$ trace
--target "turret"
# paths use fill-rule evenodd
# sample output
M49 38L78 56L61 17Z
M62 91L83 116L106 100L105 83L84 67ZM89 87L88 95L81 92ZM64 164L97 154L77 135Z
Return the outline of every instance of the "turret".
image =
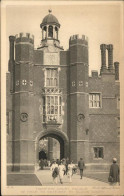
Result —
M33 61L33 57L34 41L34 36L29 34L30 33L21 33L16 35L15 46L15 56L16 56L15 60L16 62L20 62L21 60L21 62L26 61L24 62L29 62Z
M70 61L70 89L69 100L70 106L69 110L70 114L70 121L69 119L70 125L69 129L70 131L70 141L71 159L72 159L76 162L78 161L80 157L78 156L85 157L86 157L85 162L89 161L88 160L88 156L85 155L85 153L88 154L88 147L87 144L89 144L83 141L88 140L89 135L88 137L89 123L89 115L88 110L89 106L88 87L88 71L89 73L88 67L89 69L88 60L88 38L84 35L81 36L83 37L79 37L79 35L74 35L72 36L71 36L69 41ZM82 151L82 155L81 153L79 156L78 149L85 149L83 148L87 149L86 152ZM72 158L75 157L75 160Z
M70 89L72 92L76 90L80 92L81 91L83 90L84 91L86 90L87 92L88 80L88 76L89 72L88 67L89 69L88 60L88 40L87 36L83 35L81 36L83 37L79 37L79 35L74 35L72 36L71 36L69 41L70 59L70 70L72 70L70 76L70 80L71 78L70 84L74 82L75 80L75 87L76 89L73 88L73 85L70 86Z
M13 145L15 146L13 149L13 170L20 171L22 171L26 169L28 170L32 170L33 169L33 165L32 156L28 154L29 150L29 148L32 148L32 155L34 151L33 144L33 135L32 137L33 131L33 112L34 110L33 105L34 101L33 92L33 84L34 80L33 76L34 70L33 62L34 42L34 37L28 33L24 34L25 33L21 33L17 35L16 34L15 43L15 58L14 79L14 87L12 103L13 105L13 120L14 124L13 125ZM31 163L32 164L30 167L29 163ZM25 156L23 152L23 150L25 152Z

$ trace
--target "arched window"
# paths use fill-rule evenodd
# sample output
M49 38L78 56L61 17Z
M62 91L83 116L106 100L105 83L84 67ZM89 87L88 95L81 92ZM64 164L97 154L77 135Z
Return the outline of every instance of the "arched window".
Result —
M46 38L47 27L45 26L44 25L43 32L43 39Z
M55 27L55 33L56 31L55 36L55 38L58 39L58 29L59 28Z
M49 26L48 31L48 37L53 37L53 26Z

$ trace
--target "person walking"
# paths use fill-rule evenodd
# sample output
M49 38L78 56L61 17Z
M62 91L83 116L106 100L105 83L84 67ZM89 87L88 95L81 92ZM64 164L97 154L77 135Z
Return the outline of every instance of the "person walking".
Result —
M57 158L56 162L59 166L60 164L60 160L58 159Z
M83 159L84 158L80 158L80 161L78 162L78 166L80 170L80 175L81 179L80 177L81 180L83 176L83 170L85 166Z
M44 160L42 158L40 161L40 169L43 170L44 168Z
M66 168L65 174L67 175L68 171L69 158L67 157L65 166Z
M67 174L69 178L69 181L72 182L73 168L75 167L75 163L74 165L72 160L68 165L68 170Z
M120 175L119 177L120 174L120 170L119 167L117 163L117 159L115 158L113 158L113 163L110 167L109 178L108 179L110 183L110 185L119 185L120 179L119 180Z
M58 181L58 174L59 176L58 163L57 165L55 161L54 161L50 168L51 172L52 170L53 183L56 183L57 185Z
M59 173L60 183L63 184L63 178L65 170L65 166L61 160L61 162L59 166L58 165Z

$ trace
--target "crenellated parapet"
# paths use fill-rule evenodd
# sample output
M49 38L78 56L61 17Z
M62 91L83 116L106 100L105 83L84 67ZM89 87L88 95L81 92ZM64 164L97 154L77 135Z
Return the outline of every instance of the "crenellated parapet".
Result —
M88 46L88 37L84 35L80 36L82 35L77 34L76 35L72 35L69 40L69 44L72 45L76 43L79 44L85 44L83 45Z
M16 44L21 42L24 43L28 42L29 43L34 44L34 35L33 35L29 33L18 33L20 34L16 34L15 39Z
M88 37L84 35L80 36L82 35L77 34L76 35L72 35L70 38L70 41L79 39L83 40L88 41Z

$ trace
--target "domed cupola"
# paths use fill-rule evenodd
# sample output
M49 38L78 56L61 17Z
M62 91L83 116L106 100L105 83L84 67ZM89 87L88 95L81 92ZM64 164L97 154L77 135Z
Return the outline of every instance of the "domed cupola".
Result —
M57 18L52 14L51 15L52 10L49 10L49 14L43 18L43 20L41 24L40 25L40 26L42 30L42 40L48 39L52 40L50 39L58 40L58 33L60 26L60 25Z

